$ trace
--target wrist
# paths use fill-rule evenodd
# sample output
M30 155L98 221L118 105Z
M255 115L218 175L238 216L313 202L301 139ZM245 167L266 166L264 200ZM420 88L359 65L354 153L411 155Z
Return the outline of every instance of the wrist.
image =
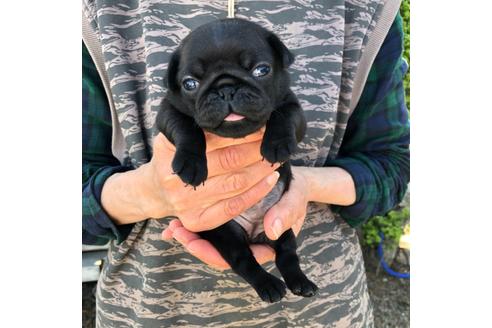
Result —
M135 200L135 209L142 221L143 220L152 217L150 207L151 209L151 204L156 203L153 200L155 196L154 187L154 183L152 171L149 163L145 163L135 170L132 178L134 187L132 191L132 196Z
M159 218L171 215L172 211L165 196L163 186L159 184L160 180L156 173L152 162L144 164L137 169L138 173L136 178L138 181L136 182L137 188L135 188L135 196L138 202L139 211L144 219L151 218Z
M306 202L314 201L313 200L313 190L314 188L313 183L314 179L311 168L310 167L298 166L292 166L292 169L293 179L298 180L300 180L304 186L305 196Z
M347 206L354 204L356 199L356 194L355 185L352 176L344 169L337 167L295 167L296 174L302 176L306 183L306 197L308 201Z
M122 173L115 173L106 180L103 186L101 196L101 205L112 220L114 222L119 225L134 223L141 221L148 218L145 211L145 180L141 178L145 170L140 168Z

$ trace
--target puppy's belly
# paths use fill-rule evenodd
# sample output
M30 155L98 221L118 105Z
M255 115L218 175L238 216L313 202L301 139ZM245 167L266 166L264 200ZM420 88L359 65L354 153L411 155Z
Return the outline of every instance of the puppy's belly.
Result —
M235 221L243 227L247 234L249 238L250 242L254 241L257 236L264 231L263 219L266 212L274 205L279 201L283 193L285 187L283 181L279 181L272 190L271 192L266 195L264 199L263 199L252 207L233 219Z

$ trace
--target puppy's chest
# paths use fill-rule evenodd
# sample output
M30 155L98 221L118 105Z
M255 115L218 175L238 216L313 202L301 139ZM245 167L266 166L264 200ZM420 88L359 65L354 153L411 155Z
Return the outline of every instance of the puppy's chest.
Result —
M243 227L247 234L249 238L250 242L255 242L258 238L261 233L264 232L264 228L263 221L265 213L274 205L279 201L285 189L285 185L283 181L278 181L278 182L269 194L268 194L259 202L238 216L233 219L235 221Z

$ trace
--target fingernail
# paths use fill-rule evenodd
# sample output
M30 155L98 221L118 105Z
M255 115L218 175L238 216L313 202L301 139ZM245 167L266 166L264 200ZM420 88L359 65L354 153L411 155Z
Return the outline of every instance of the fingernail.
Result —
M278 179L279 177L279 173L275 171L276 172L274 172L267 177L266 181L268 185L274 185Z
M283 228L282 221L278 216L274 221L272 225L272 230L276 240L277 239L278 239L282 233L283 232Z

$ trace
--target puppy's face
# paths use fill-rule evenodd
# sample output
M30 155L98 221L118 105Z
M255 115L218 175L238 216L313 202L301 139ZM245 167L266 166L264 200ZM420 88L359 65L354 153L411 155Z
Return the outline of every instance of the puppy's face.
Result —
M217 21L201 26L184 39L181 45L173 55L168 68L168 100L180 111L192 117L201 128L224 137L242 137L256 131L265 125L275 107L281 102L289 87L289 81L286 69L293 61L294 57L274 34L253 23L238 19L228 19Z

